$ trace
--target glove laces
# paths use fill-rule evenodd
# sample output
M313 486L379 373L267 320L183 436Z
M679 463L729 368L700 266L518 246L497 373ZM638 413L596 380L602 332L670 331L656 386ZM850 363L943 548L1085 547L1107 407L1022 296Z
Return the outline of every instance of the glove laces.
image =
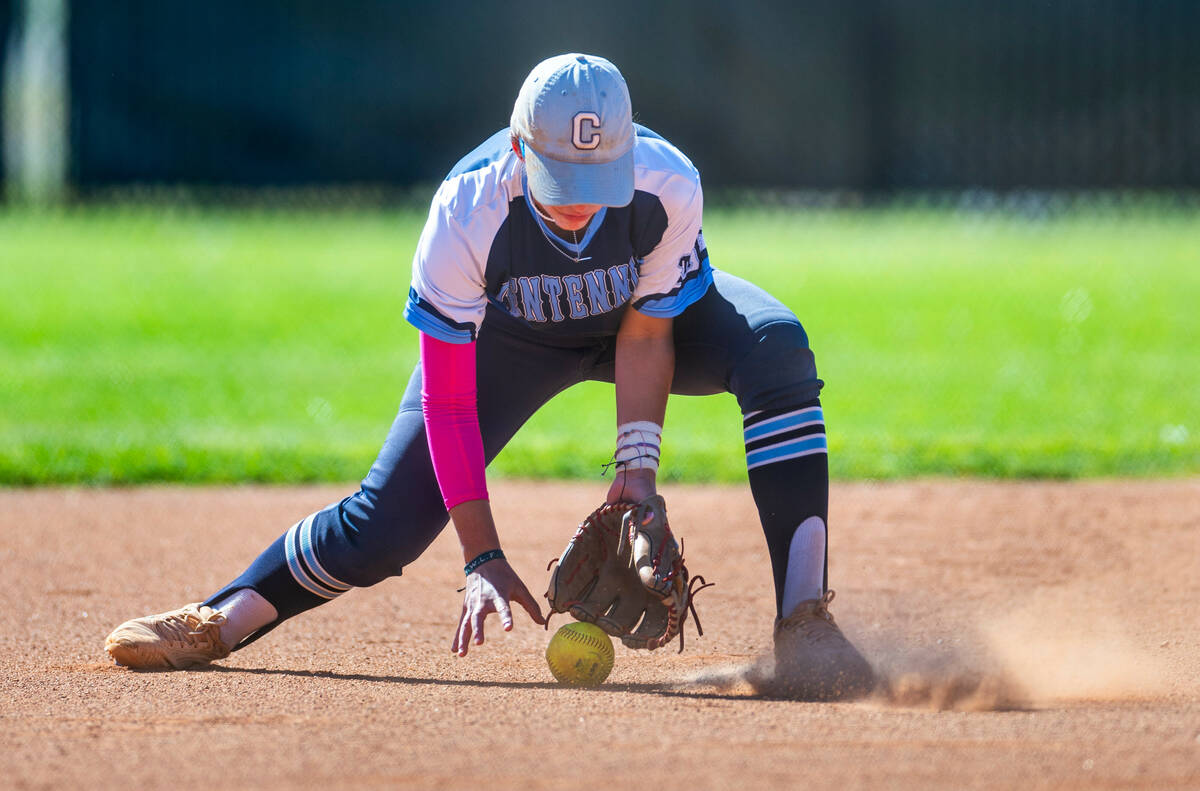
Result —
M687 602L686 611L680 624L679 635L679 648L678 653L682 653L684 649L684 635L687 615L689 612L696 626L698 636L703 636L703 630L696 610L694 606L694 598L697 593L707 588L715 586L715 583L708 583L703 576L697 575L689 580L687 592ZM682 542L681 544L681 568L682 566Z

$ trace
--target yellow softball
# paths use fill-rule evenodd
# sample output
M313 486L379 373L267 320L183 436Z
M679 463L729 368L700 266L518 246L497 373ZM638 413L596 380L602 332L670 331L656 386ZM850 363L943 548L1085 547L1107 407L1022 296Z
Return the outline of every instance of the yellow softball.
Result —
M560 627L550 641L546 650L546 660L553 675L560 683L575 686L596 686L603 682L612 670L614 659L613 643L605 632L593 624L582 622L573 622Z

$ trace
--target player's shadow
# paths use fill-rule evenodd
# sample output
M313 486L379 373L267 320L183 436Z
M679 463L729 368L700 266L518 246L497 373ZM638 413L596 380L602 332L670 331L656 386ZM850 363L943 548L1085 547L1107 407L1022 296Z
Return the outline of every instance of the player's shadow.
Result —
M331 671L310 671L264 668L247 668L212 665L189 672L242 673L254 675L279 675L296 677L397 684L408 684L453 687L468 687L514 689L564 689L563 685L555 682L528 681L502 681L471 679L446 679L393 675L377 675L357 673L342 673ZM758 699L762 696L681 689L679 684L659 683L609 683L594 687L571 687L576 691L600 693L609 692L621 692L703 700L720 700L733 701Z

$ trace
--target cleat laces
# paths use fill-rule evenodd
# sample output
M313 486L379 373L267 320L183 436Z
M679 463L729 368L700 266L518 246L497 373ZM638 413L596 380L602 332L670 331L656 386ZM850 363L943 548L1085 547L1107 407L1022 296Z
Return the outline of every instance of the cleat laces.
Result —
M834 590L829 590L821 598L816 600L809 606L801 605L801 611L780 620L777 627L777 633L798 632L807 640L813 643L839 638L844 639L828 609L828 605L834 598L835 594Z
M192 647L211 648L220 642L219 627L226 622L226 615L214 610L206 619L193 612L173 613L158 624L155 630L164 639L180 647Z

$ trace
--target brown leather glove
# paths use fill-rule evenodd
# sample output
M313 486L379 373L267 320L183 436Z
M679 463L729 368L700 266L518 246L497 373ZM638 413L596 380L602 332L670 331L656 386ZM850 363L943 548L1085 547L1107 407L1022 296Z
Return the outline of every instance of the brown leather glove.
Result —
M552 612L568 612L578 620L594 623L607 633L620 638L627 647L654 650L678 636L683 650L682 623L689 608L695 618L689 577L680 548L668 525L665 501L657 494L637 503L603 504L584 519L554 568L546 595ZM702 578L696 577L702 588L707 586ZM697 617L697 633L703 634Z

